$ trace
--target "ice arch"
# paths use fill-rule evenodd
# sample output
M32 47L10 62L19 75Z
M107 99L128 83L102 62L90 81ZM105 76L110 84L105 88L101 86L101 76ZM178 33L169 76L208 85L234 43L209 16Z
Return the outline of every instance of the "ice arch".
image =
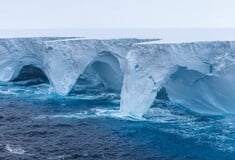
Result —
M91 79L95 77L96 74L97 76L97 77L102 83L106 89L116 92L120 92L121 90L122 85L123 81L123 72L121 69L120 63L118 57L116 57L115 53L114 53L107 51L103 51L99 53L98 53L96 57L87 65L82 74L79 75L79 77L82 75L86 76L86 78ZM93 72L93 74L89 73L86 72L88 71Z
M2 71L0 75L1 82L2 81L11 81L15 79L19 75L21 70L25 67L27 68L27 66L32 66L37 68L43 71L43 64L42 60L32 55L33 56L21 57L18 60L17 57L15 61L14 59L9 60L5 60L5 63L0 64L2 67Z
M49 81L46 75L43 70L39 68L32 65L26 65L25 67L24 65L18 74L13 80L12 78L12 82L29 81L25 84L30 85L44 83L49 83Z
M207 96L205 100L212 110L231 112L235 113L234 108L226 104L235 104L234 83L235 46L235 42L205 42L165 44L156 44L156 42L146 43L150 40L126 39L112 39L108 40L88 39L67 39L55 38L51 39L45 38L15 38L11 39L0 39L0 81L10 81L16 78L22 68L27 65L32 65L42 70L47 76L52 86L58 94L67 95L74 86L78 77L83 73L86 68L92 67L99 76L102 81L107 88L120 90L120 86L122 86L121 97L121 111L128 115L141 116L148 110L155 98L158 92L163 86L168 90L170 100L179 99L189 104L192 102L183 96L187 95L182 91L181 94L174 94L172 89L177 86L166 83L179 67L188 67L184 74L191 74L192 70L194 75L207 78L201 78L195 86L199 84L207 87L203 88ZM208 87L211 82L217 86L227 86L218 88L221 91L217 91L212 87ZM171 82L180 86L179 79ZM183 86L175 89L180 91L185 87L184 91L188 88ZM198 90L194 87L191 91L195 94ZM203 99L199 96L197 96L199 102ZM205 79L213 77L210 81ZM221 94L208 94L213 92ZM202 107L200 111L205 111ZM183 83L185 86L190 84ZM178 99L177 95L182 96Z
M168 44L139 45L128 53L127 57L128 63L124 78L123 87L122 87L120 108L123 114L139 117L143 116L151 106L159 90L164 86L169 94L169 99L178 102L195 111L203 113L219 114L224 113L235 113L235 110L233 104L235 104L234 84L231 82L235 80L234 75L235 57L235 47L234 42L200 42L196 43ZM173 82L170 75L174 74L181 77ZM176 71L182 67L187 69L182 73ZM190 84L195 81L195 77L197 83ZM185 83L180 83L180 81L185 81ZM193 97L191 100L188 96ZM190 80L186 81L187 77ZM170 81L173 83L166 83ZM201 94L200 91L204 91Z
M98 57L93 60L90 65L92 65L92 66L96 72L106 88L114 91L118 91L118 93L121 89L123 81L123 72L122 72L118 58L114 56L111 52L104 51L100 53Z
M99 57L98 53L102 53L102 51L110 51L110 55L111 54L118 59L121 71L124 72L126 69L126 55L130 49L132 49L136 43L151 41L150 39L111 39L107 40L89 39L80 39L74 38L70 39L58 38L14 38L10 39L1 39L0 42L0 58L1 56L0 65L1 70L0 75L0 81L10 81L16 77L23 66L28 65L33 65L43 70L47 76L55 92L62 95L67 95L75 83L78 76L83 73L85 69L95 58ZM98 71L100 67L106 65L101 61L93 64L100 66L97 70L105 83L107 87L120 88L114 86L119 86L120 82L121 76L117 76L116 80L113 82L118 82L118 83L110 85L107 80L111 77L106 77L101 75L102 72ZM120 71L113 70L117 73L120 73ZM112 69L116 69L113 66Z

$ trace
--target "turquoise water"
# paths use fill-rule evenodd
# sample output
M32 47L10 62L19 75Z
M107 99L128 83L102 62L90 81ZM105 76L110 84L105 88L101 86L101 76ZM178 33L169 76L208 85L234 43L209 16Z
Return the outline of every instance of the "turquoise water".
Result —
M69 96L60 96L54 93L49 89L49 85L45 83L41 84L28 85L24 82L16 83L0 83L0 159L88 159L152 159L206 159L210 160L219 159L235 159L235 115L222 115L216 116L199 114L188 110L186 106L182 106L168 102L157 100L148 112L143 118L138 119L122 116L119 110L120 95L106 90L101 86L92 87L81 83Z

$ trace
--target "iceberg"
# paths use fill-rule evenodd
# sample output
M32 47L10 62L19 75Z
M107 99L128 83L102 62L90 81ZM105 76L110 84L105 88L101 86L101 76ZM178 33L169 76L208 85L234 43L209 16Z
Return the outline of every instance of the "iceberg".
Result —
M138 39L134 38L128 39L102 39L68 38L6 38L0 40L0 81L8 82L16 80L24 67L31 66L38 68L45 76L50 84L52 91L65 96L69 94L74 87L79 77L87 74L88 77L97 76L106 88L121 94L120 109L121 113L128 116L141 117L146 113L153 103L158 93L163 90L167 95L171 102L181 104L196 112L214 114L235 113L235 87L234 83L235 79L235 42L231 41L217 41L178 43L158 43L157 39Z
M234 113L234 106L233 108L235 94L234 93L235 88L233 82L235 78L234 72L235 56L234 52L235 47L234 42L198 42L196 43L162 44L146 43L138 45L129 52L127 56L128 63L127 72L125 72L123 86L121 96L121 110L125 113L141 117L149 109L161 87L165 87L169 97L172 102L178 103L183 105L194 111L213 114L230 113Z

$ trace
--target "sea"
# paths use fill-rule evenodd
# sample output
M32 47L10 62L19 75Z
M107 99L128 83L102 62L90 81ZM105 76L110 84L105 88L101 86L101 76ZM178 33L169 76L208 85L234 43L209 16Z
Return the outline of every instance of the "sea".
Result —
M156 100L148 112L141 118L136 118L125 116L119 111L120 101L120 94L107 90L101 85L95 86L83 81L76 85L75 89L68 96L61 96L51 91L49 83L35 83L35 80L12 82L0 82L0 160L89 160L95 160L99 159L110 160L195 160L231 160L235 159L235 115L212 115L200 114L190 111L186 107L163 100Z

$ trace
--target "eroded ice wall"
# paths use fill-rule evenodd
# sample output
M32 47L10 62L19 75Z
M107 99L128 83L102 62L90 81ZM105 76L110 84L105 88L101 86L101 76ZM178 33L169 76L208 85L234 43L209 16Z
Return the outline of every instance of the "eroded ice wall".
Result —
M33 66L39 69L45 74L51 85L52 90L62 95L67 95L73 88L77 80L84 72L88 68L92 68L104 85L107 88L121 92L121 104L120 108L123 114L128 115L141 117L151 106L157 94L162 87L166 89L169 99L173 102L179 103L195 111L205 113L235 113L233 105L235 103L234 86L235 42L203 42L191 43L167 44L141 43L150 41L151 40L137 39L116 39L108 40L86 39L72 38L68 39L54 38L18 38L14 39L0 39L0 81L9 81L13 80L17 77L24 66Z
M17 38L13 39L0 39L0 55L1 59L0 64L2 71L0 74L0 81L10 81L17 77L20 71L24 66L31 65L41 69L46 75L49 80L53 90L59 94L66 95L71 91L76 81L88 66L92 65L99 75L105 86L114 89L118 88L120 90L122 84L123 74L126 67L126 55L132 47L134 43L142 42L147 40L130 39L104 40L70 38L71 39L49 38ZM112 76L108 76L105 74L112 74Z
M235 97L234 92L234 85L230 82L234 80L235 73L233 69L235 60L235 49L234 42L200 42L196 43L166 44L143 44L137 45L134 49L129 52L127 57L128 61L128 67L125 76L121 96L121 111L128 115L142 116L149 108L153 102L157 93L163 85L166 89L169 97L171 101L179 103L195 111L206 113L229 113L234 112ZM182 72L178 71L180 67L185 67L189 71Z
M46 47L49 50L47 58L47 64L48 72L52 73L50 77L53 85L55 86L56 92L65 95L69 93L73 87L79 77L89 65L93 65L93 67L97 72L106 87L110 87L112 89L117 88L112 85L116 85L116 80L118 85L123 78L122 77L126 67L126 55L132 47L133 44L139 42L146 40L130 39L106 40L84 40L73 40L65 41L67 40L57 41L45 41ZM113 71L116 77L117 78L113 79L113 75L108 75ZM102 71L107 73L108 76L102 73ZM102 65L105 67L102 69Z

